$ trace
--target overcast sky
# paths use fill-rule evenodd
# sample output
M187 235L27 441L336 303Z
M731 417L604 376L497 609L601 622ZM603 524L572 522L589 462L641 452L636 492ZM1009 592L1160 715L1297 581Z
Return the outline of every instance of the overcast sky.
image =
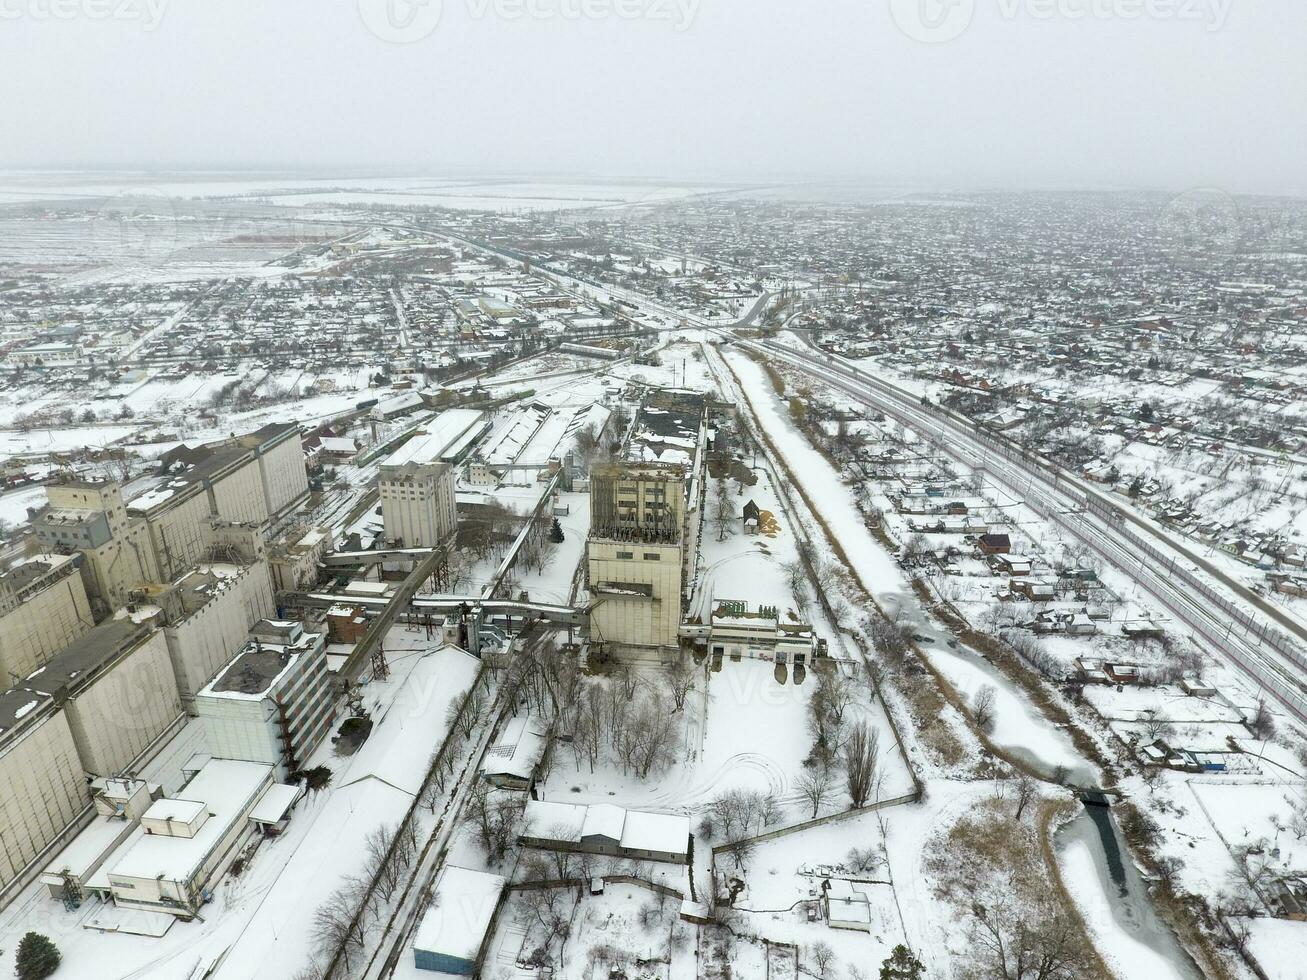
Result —
M806 174L948 184L1192 186L1289 193L1307 193L1307 4L1301 0L897 0L444 0L438 24L431 20L439 0L414 7L393 0L0 0L0 133L0 167L95 167L480 170L754 178Z

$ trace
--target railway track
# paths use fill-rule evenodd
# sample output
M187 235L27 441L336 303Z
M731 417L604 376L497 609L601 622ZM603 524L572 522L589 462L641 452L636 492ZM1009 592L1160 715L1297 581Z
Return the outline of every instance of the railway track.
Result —
M1216 586L1204 580L1202 562L1167 537L1149 541L1136 531L1140 521L1060 469L1043 465L1029 453L990 433L979 431L969 421L924 404L917 397L819 350L806 353L772 342L735 341L741 346L795 368L921 433L937 437L947 454L966 466L983 466L991 481L1027 504L1033 511L1133 579L1202 645L1220 654L1300 721L1307 721L1307 657L1301 642L1278 632L1247 609L1239 589L1219 580ZM1285 626L1297 626L1285 617Z

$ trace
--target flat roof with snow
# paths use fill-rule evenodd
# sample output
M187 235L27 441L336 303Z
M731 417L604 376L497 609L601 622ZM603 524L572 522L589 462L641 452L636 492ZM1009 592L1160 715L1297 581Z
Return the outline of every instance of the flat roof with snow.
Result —
M507 880L499 875L448 865L441 874L435 887L431 905L424 915L414 940L414 949L460 960L473 961L477 958Z
M624 851L666 854L682 858L689 854L690 818L685 815L625 809L612 804L581 805L529 799L525 810L522 836L547 848L551 843L564 844L611 842Z
M286 784L273 784L264 794L251 812L249 818L252 822L268 825L278 823L285 818L291 808L299 798L302 791L299 786Z
M188 881L197 872L205 857L261 793L273 770L271 765L233 760L217 759L207 764L183 789L188 801L206 807L211 815L193 836L188 838L159 835L144 835L123 852L116 856L107 869L109 876L144 879L163 878L170 881ZM161 800L151 806L151 812L165 804L175 805L187 801Z
M408 464L427 465L439 462L455 444L460 443L465 435L482 421L484 413L471 409L453 409L443 412L425 426L423 432L414 436L382 462L382 468L398 468Z
M582 830L582 837L601 837L617 842L621 841L623 834L623 827L628 815L626 811L612 804L597 804L588 806Z
M664 814L632 810L627 811L620 841L624 850L647 851L676 854L687 854L690 834L690 817L678 814Z
M190 823L206 809L206 804L199 801L184 799L164 798L154 802L142 815L142 819L170 822Z

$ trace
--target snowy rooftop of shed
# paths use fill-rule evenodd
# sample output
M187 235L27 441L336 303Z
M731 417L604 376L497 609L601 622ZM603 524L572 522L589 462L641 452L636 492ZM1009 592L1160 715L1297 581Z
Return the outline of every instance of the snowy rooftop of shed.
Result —
M479 952L506 882L503 876L452 866L446 867L437 881L431 905L424 915L414 939L414 948L466 960L474 960Z

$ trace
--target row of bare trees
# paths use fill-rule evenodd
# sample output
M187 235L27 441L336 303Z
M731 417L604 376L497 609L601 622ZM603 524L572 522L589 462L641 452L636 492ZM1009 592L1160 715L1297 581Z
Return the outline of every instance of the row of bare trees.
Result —
M814 742L805 769L798 782L798 789L815 818L823 806L836 797L841 778L853 808L862 808L878 796L881 784L879 730L860 719L854 719L850 710L858 699L859 683L836 668L817 671L817 684L808 704L808 728Z
M326 954L301 970L294 980L329 980L351 974L354 958L363 954L370 931L413 867L419 851L415 815L411 809L396 826L380 825L368 834L364 841L365 864L357 874L345 877L340 885L314 913L310 930L315 947ZM449 732L441 746L433 755L416 803L434 812L473 732L487 705L490 672L482 671L464 697L451 704L447 719Z
M525 568L533 570L538 574L542 573L552 558L558 544L552 539L550 533L553 522L552 516L542 507L531 519L516 560Z
M316 949L341 952L331 976L342 976L352 972L356 958L362 958L370 933L413 865L418 853L416 830L411 820L396 826L380 825L367 835L364 846L365 864L357 875L347 876L342 883L315 912L311 921L311 938ZM297 980L325 980L332 965L315 962L297 974Z

